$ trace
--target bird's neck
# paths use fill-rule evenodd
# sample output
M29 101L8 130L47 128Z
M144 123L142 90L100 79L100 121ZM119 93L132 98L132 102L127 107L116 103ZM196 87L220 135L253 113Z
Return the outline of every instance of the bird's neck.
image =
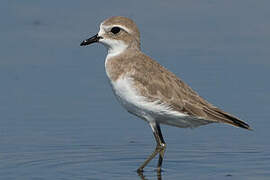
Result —
M119 78L121 75L126 73L132 64L134 60L134 58L132 57L136 56L136 54L140 53L140 51L136 49L130 48L126 48L124 51L116 55L112 56L109 54L109 50L105 62L105 67L107 75L111 81L113 81Z

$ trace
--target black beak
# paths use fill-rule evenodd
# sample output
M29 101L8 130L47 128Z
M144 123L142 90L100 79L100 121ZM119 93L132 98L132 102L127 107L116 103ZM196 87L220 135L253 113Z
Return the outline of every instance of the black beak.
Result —
M103 38L97 35L99 34L96 34L96 35L90 38L85 40L82 42L81 42L80 46L85 46L90 44L95 43L99 41L99 39Z

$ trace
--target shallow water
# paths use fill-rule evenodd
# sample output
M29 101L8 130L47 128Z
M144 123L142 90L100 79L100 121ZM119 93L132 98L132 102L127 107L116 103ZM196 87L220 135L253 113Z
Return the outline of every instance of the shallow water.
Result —
M228 1L214 2L172 1L168 2L158 1L137 1L133 3L125 1L115 1L111 4L105 1L13 1L3 0L0 4L1 9L0 76L0 179L152 179L266 179L270 178L270 150L269 135L270 87L269 81L270 69L270 44L269 1ZM81 41L97 32L100 21L112 15L121 15L132 17L140 27L143 51L150 55L176 74L212 103L237 116L249 123L255 131L248 131L221 124L213 124L195 129L182 129L165 126L161 126L167 147L161 178L155 171L156 161L151 162L142 176L136 174L136 169L152 151L155 145L151 130L145 122L125 112L118 103L112 93L104 71L105 48L99 45L83 48L78 45Z

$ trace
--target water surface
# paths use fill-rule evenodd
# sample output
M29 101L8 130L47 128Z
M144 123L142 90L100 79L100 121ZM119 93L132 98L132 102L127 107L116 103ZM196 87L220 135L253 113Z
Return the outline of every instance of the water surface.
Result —
M145 122L125 112L118 103L112 93L104 71L105 48L99 45L83 48L79 46L81 41L98 32L99 22L112 15L123 15L133 18L141 29L142 50L179 76L210 102L239 117L249 123L255 131L248 131L221 124L213 124L196 129L182 129L165 126L161 126L167 146L162 179L257 179L270 179L270 149L269 136L270 87L269 83L270 71L270 17L268 1L188 1L120 1L51 1L16 1L2 0L0 6L1 29L0 56L0 162L0 179L144 179L158 179L155 170L156 160L150 163L143 176L137 176L136 169L152 151L155 145L151 130Z

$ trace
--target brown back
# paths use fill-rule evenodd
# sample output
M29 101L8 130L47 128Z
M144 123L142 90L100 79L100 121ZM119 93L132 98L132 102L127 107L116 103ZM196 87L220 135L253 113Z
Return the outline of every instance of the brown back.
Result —
M123 74L127 75L133 79L139 93L143 96L147 97L151 101L157 101L168 104L174 110L192 116L210 121L227 123L235 126L250 129L249 125L237 118L225 112L209 103L201 97L186 84L175 75L166 69L158 63L139 51L127 50L125 54L121 54L121 56L115 57L107 62L106 67L113 81L118 79Z

